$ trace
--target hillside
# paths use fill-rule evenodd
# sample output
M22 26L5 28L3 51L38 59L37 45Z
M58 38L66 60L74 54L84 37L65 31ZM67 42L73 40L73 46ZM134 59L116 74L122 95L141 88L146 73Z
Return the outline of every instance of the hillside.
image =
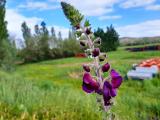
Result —
M125 45L129 46L134 45L139 45L150 44L159 43L160 45L160 36L155 36L157 37L144 37L140 38L128 37L124 37L120 38L120 44L123 46L127 46Z

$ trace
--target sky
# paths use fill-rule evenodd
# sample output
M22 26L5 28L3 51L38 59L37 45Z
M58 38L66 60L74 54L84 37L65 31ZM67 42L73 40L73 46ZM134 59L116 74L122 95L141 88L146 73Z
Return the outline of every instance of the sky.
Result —
M95 30L99 27L105 30L107 26L113 25L121 37L145 37L160 36L160 0L63 0L64 1L69 3L76 7L85 17L85 19L89 19L93 30ZM16 38L22 38L21 25L25 20L33 32L34 28L34 25L39 24L43 21L45 21L49 30L53 26L57 33L61 30L63 38L68 37L68 32L71 27L69 21L65 17L61 8L60 3L62 0L7 0L6 9L6 21L8 21L8 29L10 34Z

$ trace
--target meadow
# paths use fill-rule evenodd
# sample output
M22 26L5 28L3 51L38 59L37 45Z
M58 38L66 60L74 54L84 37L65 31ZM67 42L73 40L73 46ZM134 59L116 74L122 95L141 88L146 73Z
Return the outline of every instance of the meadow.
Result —
M17 66L16 71L11 73L0 71L0 120L102 120L102 113L100 112L96 103L96 95L93 94L89 95L85 93L81 90L82 78L83 72L82 68L82 64L91 61L91 59L83 58L64 58L66 59L53 60L36 63L21 65ZM127 71L131 69L133 63L139 63L140 61L154 57L160 57L160 51L140 52L133 53L133 52L124 51L122 48L117 51L107 53L109 62L111 63L113 68L120 72L124 78L124 81L118 92L118 96L116 98L116 103L112 109L118 120L160 120L160 78L158 77L151 80L140 81L130 80L126 79L126 75Z

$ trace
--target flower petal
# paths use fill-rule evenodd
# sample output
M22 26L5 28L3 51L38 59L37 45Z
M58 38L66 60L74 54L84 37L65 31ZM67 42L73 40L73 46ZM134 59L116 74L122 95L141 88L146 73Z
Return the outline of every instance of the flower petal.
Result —
M88 72L84 73L83 80L86 84L88 84L92 81L92 77L91 77L90 73L86 73Z
M117 95L117 90L113 88L110 90L110 94L113 98L114 97Z
M94 92L94 87L89 84L87 84L83 82L82 88L85 92L90 93Z
M83 82L82 87L85 92L90 93L91 93L99 89L99 85L96 80L94 80L90 74L86 72L83 77Z
M119 73L112 69L110 75L111 73L112 81L111 80L113 88L119 88L123 80L123 79L120 75Z
M104 82L103 91L103 97L105 105L107 105L109 102L111 98L110 93L110 89L112 89L112 85L107 81Z

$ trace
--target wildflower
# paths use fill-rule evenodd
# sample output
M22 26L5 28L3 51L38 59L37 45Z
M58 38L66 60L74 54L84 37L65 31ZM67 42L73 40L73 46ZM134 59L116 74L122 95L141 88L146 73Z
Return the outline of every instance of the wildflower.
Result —
M110 73L112 80L111 81L114 89L115 88L119 88L119 87L121 84L123 80L123 79L120 74L113 69L112 69Z
M96 45L100 45L101 43L101 38L98 37L98 38L94 40L94 44Z
M110 104L110 102L111 98L116 96L117 94L117 88L119 88L122 82L122 77L118 74L120 73L118 73L114 70L112 69L110 73L112 81L111 79L111 83L107 81L104 82L103 91L103 97L105 106L111 105Z
M80 45L83 47L87 46L88 42L85 40L80 40Z
M83 69L87 72L90 72L90 67L87 65L83 65Z
M101 62L105 60L106 58L106 54L104 53L100 53L99 58L100 63Z
M106 64L102 66L102 71L104 72L108 72L109 68L110 70L110 65L111 64L107 63Z
M86 31L87 36L88 35L92 33L91 30L91 28L87 28Z
M86 72L83 77L83 81L82 88L85 92L90 93L95 92L97 89L98 91L99 85L96 80L94 80L90 74L91 73L88 73Z
M99 56L100 52L100 49L99 48L95 48L92 52L93 57L95 57Z

